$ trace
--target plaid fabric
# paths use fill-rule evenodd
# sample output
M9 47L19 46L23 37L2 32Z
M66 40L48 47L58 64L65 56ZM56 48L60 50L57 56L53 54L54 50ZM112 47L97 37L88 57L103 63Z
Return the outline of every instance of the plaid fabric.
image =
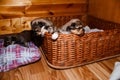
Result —
M3 46L4 43L2 42L4 42L3 39L0 39L0 72L4 72L18 67L22 65L28 64L36 61L40 59L41 55L40 56L41 53L37 47L31 42L28 42L28 46L30 46L28 48L26 47L21 46L17 44L11 45L10 45L6 47Z

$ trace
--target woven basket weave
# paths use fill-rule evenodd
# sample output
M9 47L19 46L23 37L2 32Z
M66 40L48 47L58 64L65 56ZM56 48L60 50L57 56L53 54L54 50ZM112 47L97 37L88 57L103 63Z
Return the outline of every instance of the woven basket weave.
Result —
M112 30L106 30L103 32L98 32L88 33L81 37L73 34L60 34L59 38L55 41L54 42L51 38L51 34L48 34L47 32L45 39L44 37L44 42L42 46L42 49L44 53L47 60L47 61L50 65L51 66L55 68L59 68L60 69L73 67L82 65L93 62L105 59L112 57L117 56L120 54L120 30L118 29L114 29Z
M118 56L120 55L120 24L108 21L94 17L90 15L88 15L88 18L86 24L87 24L91 27L89 28L97 28L102 29L105 31L103 32L98 32L88 33L81 37L73 34L60 34L58 39L55 41L54 42L51 38L51 34L47 33L44 38L43 43L41 47L43 51L45 58L49 66L59 69L64 69L79 66L94 62L102 60L107 59ZM55 19L52 17L49 19L54 22L55 25L60 26L64 24L66 22L73 18L80 18L81 20L81 16L64 16L60 17L55 17Z

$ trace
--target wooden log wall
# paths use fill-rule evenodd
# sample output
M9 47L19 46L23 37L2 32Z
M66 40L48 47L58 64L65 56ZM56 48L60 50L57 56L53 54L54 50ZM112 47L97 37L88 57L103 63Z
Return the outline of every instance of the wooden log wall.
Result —
M86 16L87 12L87 4L88 6L87 2L89 1L85 0L0 0L0 34L6 34L19 32L25 30L29 30L31 29L30 26L24 26L27 24L29 25L30 20L28 18L27 20L29 21L24 21L26 20L25 17L46 17L63 16L77 15ZM85 17L83 17L84 19L82 20L85 20Z
M89 13L88 14L98 18L113 22L118 23L120 23L120 0L89 0L89 7L88 11Z
M72 14L70 15L80 14L82 15L86 13L87 9L86 6L87 8L87 0L16 0L18 1L14 0L1 0L0 3L0 18L8 18L27 16L51 16L56 15L54 16L59 15L65 15Z
M10 19L0 19L0 35L8 34L17 33L21 32L25 30L31 30L30 23L30 21L29 20L25 21L24 18L12 18Z

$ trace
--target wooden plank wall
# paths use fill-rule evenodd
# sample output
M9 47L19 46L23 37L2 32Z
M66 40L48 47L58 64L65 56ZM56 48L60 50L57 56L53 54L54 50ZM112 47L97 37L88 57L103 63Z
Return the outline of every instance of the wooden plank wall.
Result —
M18 1L14 0L1 0L0 3L0 18L8 18L27 16L51 16L56 15L54 16L59 15L65 15L72 14L70 15L80 14L82 15L86 13L87 9L86 6L87 8L87 0L16 0Z
M8 34L17 33L21 32L25 30L31 30L30 23L30 21L29 20L25 21L24 17L22 18L16 18L4 19L0 19L0 35Z
M119 23L120 23L120 0L89 0L89 10L88 8L89 15L91 15L102 19L114 22Z
M28 18L27 20L29 20L29 21L25 21L25 17L47 17L60 16L75 15L79 15L83 16L86 15L87 11L87 4L88 6L87 2L89 1L85 0L0 0L0 34L6 34L19 32L25 30L29 30L31 29L29 25L29 27L23 25L27 25L25 24L30 22L31 21Z

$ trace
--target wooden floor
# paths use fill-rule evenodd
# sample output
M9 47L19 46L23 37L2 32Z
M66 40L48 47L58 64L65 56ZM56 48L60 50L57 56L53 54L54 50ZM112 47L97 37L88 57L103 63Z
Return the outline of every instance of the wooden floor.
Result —
M100 62L94 63L80 67L74 68L63 70L58 70L50 68L46 63L44 59L44 57L42 57L42 59L37 62L24 66L18 68L7 72L1 73L0 74L0 80L109 80L109 78L114 66L114 64L116 61L120 61L120 57L112 58L114 59L105 60Z

